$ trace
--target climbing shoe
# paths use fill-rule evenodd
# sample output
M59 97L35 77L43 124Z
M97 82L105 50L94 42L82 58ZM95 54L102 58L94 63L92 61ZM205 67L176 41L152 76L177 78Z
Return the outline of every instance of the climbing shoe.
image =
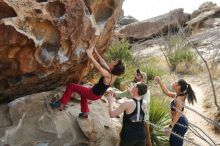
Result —
M51 104L50 102L51 107L55 108L59 108L61 104L61 103L58 99L57 101L55 100L51 100Z
M86 119L88 118L88 114L86 113L81 112L80 114L79 112L79 118Z

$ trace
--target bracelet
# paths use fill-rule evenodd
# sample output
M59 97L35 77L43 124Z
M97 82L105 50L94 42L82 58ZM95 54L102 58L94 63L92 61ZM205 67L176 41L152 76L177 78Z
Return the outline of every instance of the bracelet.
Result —
M173 128L173 126L171 125L169 125L169 128Z

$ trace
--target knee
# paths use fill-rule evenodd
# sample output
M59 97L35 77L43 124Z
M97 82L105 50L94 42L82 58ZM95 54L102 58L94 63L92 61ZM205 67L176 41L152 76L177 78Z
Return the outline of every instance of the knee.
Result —
M76 85L72 83L68 83L67 88L71 89L75 87L73 86Z

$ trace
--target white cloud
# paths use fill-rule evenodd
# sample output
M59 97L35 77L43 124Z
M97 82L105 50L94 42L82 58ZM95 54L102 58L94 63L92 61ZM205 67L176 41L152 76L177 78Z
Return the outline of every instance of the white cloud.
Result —
M145 20L168 12L171 10L178 8L184 8L184 12L189 13L193 13L191 12L195 10L203 3L208 1L210 0L125 0L123 4L124 15L126 16L129 15L133 16L139 20ZM215 3L217 3L217 5L220 5L220 0L211 0Z

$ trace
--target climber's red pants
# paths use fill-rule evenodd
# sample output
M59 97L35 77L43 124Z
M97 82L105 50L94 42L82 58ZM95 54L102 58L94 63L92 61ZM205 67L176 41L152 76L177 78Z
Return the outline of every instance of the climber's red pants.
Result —
M66 105L68 103L73 92L75 92L81 95L81 112L89 112L88 102L88 98L90 100L97 100L101 98L101 96L98 96L93 93L92 88L93 87L87 87L80 85L72 83L69 83L64 94L60 100L62 104Z

